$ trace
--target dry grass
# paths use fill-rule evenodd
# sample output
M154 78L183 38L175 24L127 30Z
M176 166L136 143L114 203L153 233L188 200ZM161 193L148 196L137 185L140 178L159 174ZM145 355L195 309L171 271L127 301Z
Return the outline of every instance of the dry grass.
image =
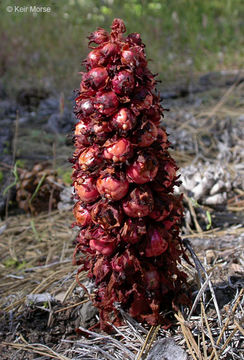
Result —
M1 277L0 292L1 296L0 305L7 311L13 310L17 311L21 311L25 302L25 296L28 294L35 294L49 291L52 296L58 293L64 293L74 281L72 274L75 270L71 261L73 249L72 241L75 237L75 231L71 229L70 225L72 222L72 212L60 214L59 212L54 212L50 214L42 214L34 218L25 215L8 218L6 222L2 226L6 227L2 234L2 240L0 244L1 250Z
M235 298L223 308L219 309L216 300L211 280L227 268L231 269L232 261L231 255L225 256L227 250L233 254L242 253L241 239L238 246L227 239L230 235L238 239L243 229L234 228L224 231L214 230L204 233L196 233L191 235L192 243L196 240L204 241L208 238L220 240L226 238L225 247L215 250L215 257L210 264L205 251L201 251L201 246L197 257L190 244L186 242L192 261L195 261L195 267L191 268L184 262L184 270L188 272L192 283L198 283L199 287L193 307L200 306L200 313L192 311L187 313L185 309L175 315L177 322L170 330L164 330L160 326L148 328L138 324L121 310L125 320L125 327L115 328L115 334L111 336L96 333L85 329L81 329L86 336L82 336L78 341L64 340L53 349L42 344L30 344L20 335L14 343L1 344L15 349L41 355L46 359L92 359L99 355L101 359L125 359L144 360L155 340L164 337L173 337L178 344L184 348L192 358L201 360L226 359L226 353L231 354L233 359L241 359L241 354L238 354L238 348L243 337L243 289L236 288ZM26 295L48 293L63 303L57 312L64 312L69 309L78 307L89 299L84 298L77 302L72 294L77 284L75 278L76 267L72 267L72 254L73 250L72 241L75 237L76 231L71 229L72 215L70 211L64 213L54 212L50 214L42 214L34 218L25 215L6 219L6 223L0 224L2 230L1 253L1 279L0 290L1 298L0 303L3 312L11 312L15 316L22 313L26 306ZM210 288L211 297L206 300L205 291ZM84 280L86 273L80 273L80 281ZM67 341L69 345L69 350L62 348ZM202 263L206 265L206 271L203 267ZM8 259L14 259L13 263Z

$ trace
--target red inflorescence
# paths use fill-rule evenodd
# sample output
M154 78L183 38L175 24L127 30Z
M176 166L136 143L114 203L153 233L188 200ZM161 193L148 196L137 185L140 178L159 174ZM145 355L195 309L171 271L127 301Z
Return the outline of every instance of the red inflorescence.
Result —
M148 70L144 47L139 34L133 33L124 38L125 26L122 20L114 19L111 34L100 28L89 36L89 44L95 44L84 63L88 71L83 74L79 93L76 99L75 113L78 120L75 129L74 140L76 148L73 158L74 168L73 178L77 201L74 207L75 225L80 227L75 253L76 264L82 264L84 270L88 270L88 276L95 282L97 289L94 304L100 311L100 325L103 330L110 330L108 322L117 325L122 324L122 318L114 303L117 303L135 319L152 325L161 324L168 326L170 322L168 314L180 304L188 304L186 274L178 268L184 252L179 234L179 228L183 214L182 197L173 194L174 186L178 185L177 166L168 151L169 143L165 129L158 126L163 112L159 97L156 92L154 75ZM82 255L77 259L79 251Z

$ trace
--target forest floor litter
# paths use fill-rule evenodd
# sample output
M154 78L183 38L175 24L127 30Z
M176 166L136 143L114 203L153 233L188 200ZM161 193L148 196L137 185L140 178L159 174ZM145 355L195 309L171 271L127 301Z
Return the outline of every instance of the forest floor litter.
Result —
M162 123L167 130L174 148L172 151L180 169L182 185L179 191L184 193L185 218L183 226L182 238L193 266L183 261L181 267L188 273L193 295L193 305L191 309L183 309L174 315L175 319L173 326L166 330L159 326L143 326L131 318L117 305L125 322L124 326L114 329L114 333L109 335L90 329L98 320L98 314L76 279L77 267L71 264L77 230L70 227L73 221L72 206L69 196L72 190L65 187L66 197L58 210L51 210L35 215L11 212L0 223L0 317L0 351L2 360L96 359L169 360L177 353L177 359L211 360L216 359L243 359L244 321L244 235L243 226L244 200L243 104L244 83L237 80L229 88L210 89L199 94L190 94L184 98L166 100L163 106L172 108L171 113L166 113ZM64 155L72 152L72 145L61 143L64 152L60 152L57 144L55 162L62 163ZM94 288L86 278L86 272L81 272L78 276L80 283L84 283L92 296ZM20 132L17 146L23 146L24 139Z

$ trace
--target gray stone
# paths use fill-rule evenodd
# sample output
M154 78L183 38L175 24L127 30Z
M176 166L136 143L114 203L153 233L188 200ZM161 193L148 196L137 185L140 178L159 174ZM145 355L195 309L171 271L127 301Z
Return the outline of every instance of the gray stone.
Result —
M91 301L87 301L89 302L84 303L81 308L80 311L80 326L85 327L85 328L89 327L93 324L94 324L95 315L98 313L98 309L95 307L93 305Z
M74 188L69 186L70 187L66 187L61 191L60 196L60 200L58 203L58 208L60 211L64 211L68 210L73 207L73 206L75 202L73 198L74 194Z
M0 101L0 119L8 118L9 120L10 115L14 115L15 119L16 117L16 113L17 109L16 104L11 101L12 100L5 99Z
M187 194L195 200L199 201L199 203L213 206L217 206L221 204L225 204L227 199L227 193L231 197L231 190L233 186L233 180L230 174L227 169L227 165L219 161L214 164L206 163L205 164L200 162L197 164L192 163L192 164L181 169L181 178L182 184L179 188L175 187L175 192L179 193L183 192Z
M50 97L42 101L41 102L38 109L38 113L37 114L38 118L47 117L51 116L53 113L57 113L59 109L59 101L57 98L53 97Z
M177 345L173 339L169 338L164 338L164 339L156 341L154 345L150 351L146 359L147 360L187 360L187 355L185 351L179 346Z
M44 293L40 294L30 294L26 296L26 304L29 305L38 305L48 302L54 302L54 297L49 293Z
M74 115L70 109L66 108L65 108L63 113L55 113L50 116L48 120L47 124L44 128L49 132L58 133L66 133L64 134L70 133L76 122L75 116Z

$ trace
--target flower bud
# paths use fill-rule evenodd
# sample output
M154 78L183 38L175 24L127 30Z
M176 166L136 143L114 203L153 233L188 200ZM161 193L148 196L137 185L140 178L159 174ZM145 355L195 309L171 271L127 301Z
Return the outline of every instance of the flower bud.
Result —
M87 207L85 207L79 200L75 205L73 211L74 217L75 215L76 221L78 226L85 226L91 223L91 217L90 212Z
M145 185L142 185L142 186L135 188L128 196L123 202L123 209L126 215L133 218L136 217L142 217L146 216L152 211L154 204L153 196L149 187Z
M145 155L141 154L137 157L135 161L127 168L127 178L128 180L138 184L143 184L152 181L156 175L158 170L158 162L155 156L148 154L145 153Z
M135 82L133 74L129 71L127 70L123 70L116 74L112 81L112 88L115 93L121 96L129 95L133 90L134 88Z
M116 173L116 174L108 172L104 172L106 173L102 175L98 178L97 183L97 189L100 194L110 200L119 200L123 198L127 193L128 192L129 184L125 177L125 175L121 172Z
M80 200L88 203L93 202L99 197L99 193L97 190L96 186L96 182L94 178L88 176L84 178L79 178L74 182L74 186L77 194L79 196Z
M166 231L162 229L151 226L150 226L148 230L147 237L147 242L145 250L145 253L146 257L153 257L158 256L165 252L168 248L168 244L167 239L168 241L169 236Z
M112 115L116 110L119 104L117 97L114 92L110 91L108 92L99 92L96 98L95 103L95 108L103 115Z
M125 139L126 138L122 138L116 141L110 140L108 140L104 145L105 149L104 150L104 158L108 160L112 160L114 163L127 161L132 155L133 153L132 146L129 140Z
M136 124L136 118L134 114L127 108L122 108L113 116L112 120L112 124L115 129L118 129L125 133L130 130L134 128Z

